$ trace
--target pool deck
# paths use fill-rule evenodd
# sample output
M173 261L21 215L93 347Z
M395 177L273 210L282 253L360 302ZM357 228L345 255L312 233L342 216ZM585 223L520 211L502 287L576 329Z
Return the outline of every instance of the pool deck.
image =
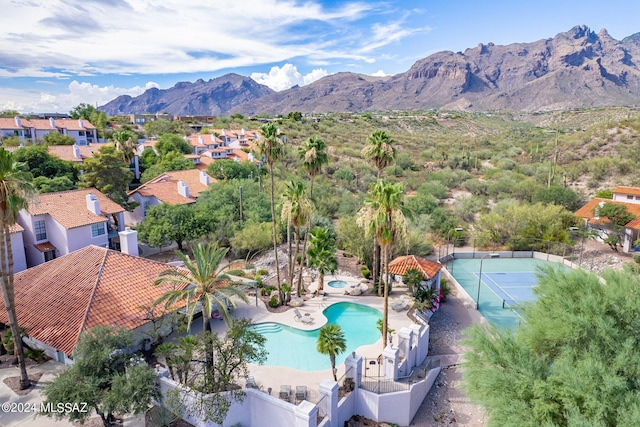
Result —
M231 314L236 318L250 318L255 323L276 322L303 330L312 330L320 328L327 323L327 319L322 313L328 306L340 302L350 302L364 305L378 309L382 312L384 299L371 295L352 296L343 294L352 285L358 285L361 280L351 277L330 275L325 277L324 289L326 297L318 296L311 298L316 288L316 283L312 284L307 295L308 299L298 309L302 315L309 314L314 321L308 324L295 320L293 308L281 313L269 312L262 301L258 299L258 308L255 304L255 297L249 297L249 304L240 301ZM308 400L312 402L318 402L318 386L324 379L332 379L332 374L330 369L319 371L305 371L279 366L265 366L250 364L251 374L263 391L267 391L270 386L273 390L271 394L277 396L281 385L291 385L293 390L298 385L306 385L308 392ZM389 297L389 328L394 329L393 342L397 344L397 331L410 325L413 321L407 316L408 310L397 312L391 308L391 304L399 297L407 292L407 288L395 285ZM378 357L382 352L382 339L380 338L376 343L355 348L347 347L347 352L355 351L359 356L374 358ZM226 329L224 322L217 320L211 320L213 332L224 333ZM344 280L349 284L344 288L333 288L326 285L330 280ZM344 374L344 364L339 364L337 373L338 379ZM297 350L292 347L291 351Z

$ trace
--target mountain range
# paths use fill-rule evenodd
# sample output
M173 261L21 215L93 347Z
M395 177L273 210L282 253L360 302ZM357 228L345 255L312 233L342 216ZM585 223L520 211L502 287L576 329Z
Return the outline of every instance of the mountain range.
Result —
M181 82L166 90L153 88L136 97L121 96L98 108L109 115L166 112L178 115L281 114L297 111L305 113L354 112L435 108L472 111L526 111L530 112L604 106L640 105L640 32L620 40L613 39L604 28L597 33L584 26L577 26L552 38L526 43L517 43L506 45L480 44L463 52L442 51L417 61L407 72L385 77L377 77L347 72L333 74L301 87L297 86L278 92L238 74L229 74L207 81Z

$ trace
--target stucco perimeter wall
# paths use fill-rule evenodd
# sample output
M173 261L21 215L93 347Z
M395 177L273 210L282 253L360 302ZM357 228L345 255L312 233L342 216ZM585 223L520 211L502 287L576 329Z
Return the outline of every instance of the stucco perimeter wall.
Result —
M296 427L315 427L317 423L316 413L317 409L311 402L303 401L297 406L260 391L252 389L244 389L245 396L242 402L233 402L222 427L230 427L236 425L259 427L287 426ZM179 385L168 377L166 372L161 372L160 385L161 392L164 397L169 390L177 390ZM183 419L197 427L218 427L221 425L210 422L206 422L184 414ZM188 401L194 401L196 394L192 393L194 397L187 397Z
M338 404L338 426L343 426L346 421L350 419L356 413L356 394L355 390L343 397Z
M395 423L401 426L408 426L415 415L420 406L436 379L441 369L441 367L431 369L424 380L414 384L409 390L391 393L379 394L373 393L360 388L358 390L356 413L379 422Z

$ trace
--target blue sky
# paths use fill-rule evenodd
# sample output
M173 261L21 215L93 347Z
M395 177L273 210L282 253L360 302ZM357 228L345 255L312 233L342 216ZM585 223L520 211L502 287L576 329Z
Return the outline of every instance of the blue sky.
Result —
M611 36L618 40L640 31L635 17L640 16L640 2L627 0L613 2L565 0L526 2L510 0L401 0L375 1L188 0L0 0L0 109L13 109L23 112L65 112L82 102L100 106L121 94L138 95L150 87L168 88L180 81L208 80L230 72L246 75L278 91L296 84L305 85L326 75L342 71L381 75L396 74L407 70L415 61L442 50L463 51L480 43L508 44L550 38L577 25L588 25L594 32L606 27Z

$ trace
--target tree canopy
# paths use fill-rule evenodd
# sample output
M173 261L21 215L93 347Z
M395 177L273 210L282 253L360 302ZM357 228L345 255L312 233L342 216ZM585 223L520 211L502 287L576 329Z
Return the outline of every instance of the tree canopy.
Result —
M94 410L102 419L104 426L109 426L115 420L114 415L136 414L145 412L154 398L159 398L159 387L155 371L140 358L123 350L132 346L134 342L133 332L123 329L116 330L111 327L97 327L81 335L74 353L75 363L57 375L55 379L44 386L45 403L56 409L59 405L71 404L72 411L56 411L46 414L58 418L67 418L71 421L83 421L89 418Z
M470 396L485 407L490 417L488 426L635 426L640 418L639 381L640 354L637 350L640 313L640 276L628 270L620 271L606 270L600 276L581 270L566 271L551 268L544 271L535 290L537 301L524 309L522 326L517 331L489 329L477 326L470 330L468 342L470 349L465 355L464 381Z
M173 205L163 203L152 206L147 210L145 218L136 228L142 241L156 247L169 244L174 241L177 243L179 250L183 250L183 243L190 241L207 234L207 226L202 220L202 218L197 217L195 207L188 205Z
M126 204L128 198L127 194L128 186L133 177L133 173L129 170L128 166L124 161L120 152L114 146L103 146L90 158L86 159L83 163L84 174L83 177L83 185L86 187L94 187L108 196L117 203Z

